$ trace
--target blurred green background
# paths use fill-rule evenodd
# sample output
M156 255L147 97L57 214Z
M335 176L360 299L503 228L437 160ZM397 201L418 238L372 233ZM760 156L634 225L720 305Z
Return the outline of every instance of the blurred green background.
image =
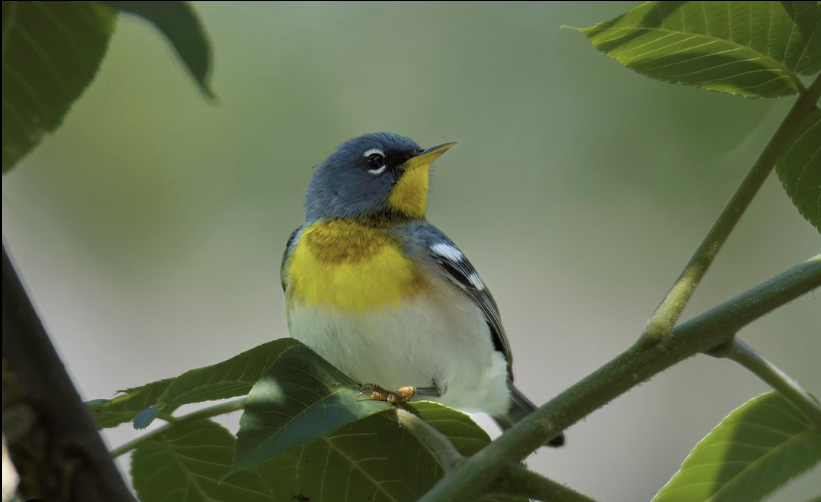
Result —
M218 361L273 338L287 336L279 278L280 257L289 232L301 222L303 194L313 168L340 142L366 132L391 131L413 137L423 146L456 140L460 144L436 164L428 217L462 247L494 291L513 347L517 383L540 404L607 361L634 341L644 323L788 109L793 99L752 101L650 80L627 70L593 49L583 36L559 25L587 26L630 9L634 2L548 3L197 3L215 48L214 86L221 100L212 107L202 97L161 36L143 21L124 15L96 80L73 108L63 126L3 180L3 235L84 398L110 397L114 391ZM566 449L541 451L530 459L529 466L598 499L625 502L648 500L669 479L693 445L732 409L768 388L734 363L701 356L677 366L608 405L569 430ZM773 174L740 223L684 315L694 315L820 251L821 239L790 203ZM816 394L821 393L819 298L816 291L743 330L741 337ZM771 499L795 502L818 494L821 471L817 468ZM112 445L134 436L126 426L106 434Z

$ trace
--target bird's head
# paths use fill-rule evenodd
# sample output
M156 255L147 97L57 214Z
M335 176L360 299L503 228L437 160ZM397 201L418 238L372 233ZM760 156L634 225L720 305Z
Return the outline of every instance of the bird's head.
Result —
M432 163L456 143L447 143L423 150L411 139L391 133L373 133L352 139L339 146L316 170L310 183L306 199L306 214L308 222L324 219L371 217L396 217L409 220L424 220L429 183L429 173Z

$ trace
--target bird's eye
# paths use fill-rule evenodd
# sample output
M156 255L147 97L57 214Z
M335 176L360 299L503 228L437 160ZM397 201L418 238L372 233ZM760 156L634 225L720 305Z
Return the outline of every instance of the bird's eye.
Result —
M369 170L376 170L384 166L385 162L385 158L381 154L375 153L367 156L366 164Z
M365 165L369 172L373 174L380 174L386 169L384 151L374 148L365 152L364 156L365 158Z

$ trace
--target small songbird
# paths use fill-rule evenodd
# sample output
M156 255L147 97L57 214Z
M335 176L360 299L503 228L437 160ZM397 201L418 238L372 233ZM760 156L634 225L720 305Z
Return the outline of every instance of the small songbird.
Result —
M496 304L483 280L457 246L442 232L425 220L431 164L456 143L421 149L413 140L396 134L376 133L352 139L339 146L315 171L307 191L304 223L289 237L280 270L291 336L301 341L362 386L361 398L403 403L417 396L439 401L451 407L486 412L505 430L536 408L513 384L512 355ZM563 434L548 442L553 446L564 444Z

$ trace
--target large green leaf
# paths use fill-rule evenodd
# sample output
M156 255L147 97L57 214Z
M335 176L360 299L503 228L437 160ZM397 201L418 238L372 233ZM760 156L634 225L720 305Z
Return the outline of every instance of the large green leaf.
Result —
M369 502L375 500L402 502L415 501L445 475L436 453L407 429L399 425L394 411L387 411L366 418L341 428L260 464L260 471L277 500L303 500L303 496L314 502L346 501L351 502ZM470 455L491 441L486 433L465 414L437 403L427 402L414 402L409 405L425 420L450 439L462 455ZM482 498L486 501L525 502L521 498L498 496Z
M210 85L210 77L212 66L212 53L210 41L197 13L189 2L164 0L160 1L139 0L141 1L110 1L104 2L119 10L139 16L151 23L168 39L182 62L205 94L211 98L215 97Z
M249 395L238 433L237 466L243 467L280 454L294 447L308 442L367 416L389 409L393 406L385 402L369 401L357 402L358 385L308 348L303 346L294 346L282 352L254 386Z
M203 91L210 97L214 97L209 81L212 64L212 52L206 33L189 2L170 1L118 2L75 1L2 1L2 172L5 173L38 144L46 133L53 132L62 122L71 106L91 82L99 67L116 24L117 9L138 15L153 23L168 39Z
M752 399L732 412L697 445L683 463L680 469L651 502L732 502L736 501L757 502L786 482L821 461L821 434L810 421L779 394L771 392Z
M156 403L157 399L173 381L173 377L134 388L124 390L122 395L110 400L96 400L88 404L90 412L95 418L100 428L111 428L132 420L142 411Z
M386 502L410 502L419 499L444 473L435 455L405 428L400 427L393 412L387 411L344 426L311 442L261 463L259 470L273 492L275 500L309 500L313 502L370 502L375 500Z
M821 111L817 107L804 121L795 139L779 160L776 166L776 171L785 190L802 216L821 233Z
M110 400L99 400L89 403L89 408L102 428L114 427L127 421L135 420L135 428L144 428L159 414L170 414L178 407L184 404L223 399L247 394L253 385L260 377L264 369L285 349L300 344L295 339L285 338L271 341L251 349L220 363L188 371L178 377L166 379L122 391L125 394Z
M97 2L75 1L60 2L54 1L2 1L2 172L6 173L40 141L46 133L54 131L61 123L72 104L92 80L106 51L109 39L116 25L116 11Z
M158 398L157 402L160 412L170 412L184 404L223 399L247 394L260 377L265 369L285 350L299 344L294 338L282 338L258 346L217 364L187 371L175 379Z
M162 436L139 446L132 455L131 474L140 502L165 502L174 501L197 502L272 502L270 492L256 471L245 471L231 472L236 439L232 434L222 427L210 421L204 420L174 429Z
M637 7L621 16L582 30L595 47L626 66L648 77L746 97L773 97L793 94L802 87L797 74L810 75L821 70L821 9L817 2L739 1L703 1L678 2L652 1Z

